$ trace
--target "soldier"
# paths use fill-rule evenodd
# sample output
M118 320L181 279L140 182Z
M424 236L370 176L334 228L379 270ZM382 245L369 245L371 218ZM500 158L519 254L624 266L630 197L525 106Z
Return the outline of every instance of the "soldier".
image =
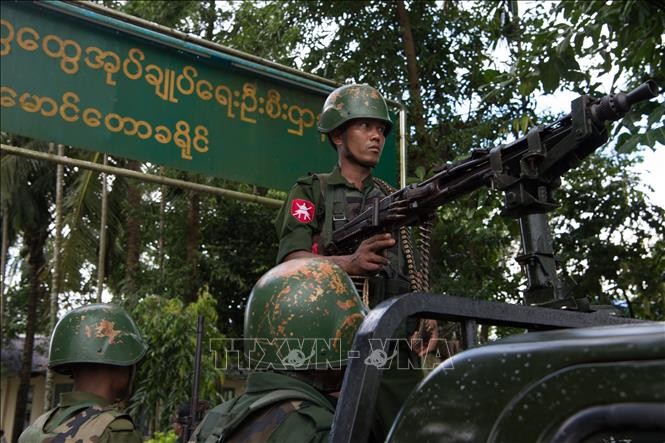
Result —
M292 189L275 222L279 239L278 263L295 258L309 257L324 253L331 240L332 232L367 208L375 198L382 198L393 191L388 184L372 176L372 170L379 162L386 138L393 126L385 100L375 88L361 84L344 85L332 92L325 101L318 125L318 131L326 134L338 157L338 161L330 174L312 174L300 178ZM327 259L337 264L350 275L363 277L363 299L369 306L373 306L390 297L420 289L415 252L410 244L404 244L399 248L391 234L383 233L364 240L353 253L344 255L326 255ZM436 323L431 321L428 325L431 334L436 334ZM401 243L410 243L406 237Z
M376 89L368 85L354 84L343 86L332 92L325 101L317 129L326 134L338 157L338 161L330 174L313 174L300 178L292 189L275 222L280 241L277 262L323 254L331 239L332 232L367 208L375 198L382 198L393 191L388 184L372 176L372 170L379 162L386 138L393 126L385 100ZM363 241L353 253L346 255L329 255L325 258L337 264L357 281L361 281L363 300L370 308L391 297L424 288L417 270L416 256L408 234L401 235L401 247L397 247L395 238L386 233L373 236ZM384 372L379 403L379 419L387 431L406 396L422 377L422 373L416 371ZM435 320L426 320L416 335L416 320L411 320L401 327L397 337L423 338L426 345L410 350L405 344L400 351L400 367L408 365L408 361L417 366L418 354L426 354L435 346L438 333Z
M72 375L75 390L60 395L58 406L39 417L19 437L19 443L96 442L100 443L141 442L143 437L136 429L130 416L119 411L119 404L127 400L131 392L136 366L145 355L147 348L136 325L123 308L109 304L92 304L68 312L57 324L52 334L49 351L49 367L57 372Z
M291 260L277 266L261 277L251 292L246 309L244 329L245 353L250 369L257 371L249 374L245 393L212 409L196 429L190 442L224 442L235 443L284 442L327 442L334 415L336 397L341 386L344 370L355 333L365 317L365 309L348 275L330 261L314 258Z
M300 178L292 189L276 220L276 227L280 240L277 262L319 254L323 254L333 230L366 208L373 198L384 196L383 183L371 176L372 169L378 164L387 135L390 131L392 124L385 101L376 89L366 85L345 85L333 91L326 100L318 125L318 130L326 134L338 157L338 162L330 174L313 174ZM365 240L352 254L327 257L352 276L385 273L377 276L389 281L388 295L395 295L410 291L409 280L401 270L403 263L392 266L387 253L396 243L390 234L380 234ZM403 257L393 257L398 260Z

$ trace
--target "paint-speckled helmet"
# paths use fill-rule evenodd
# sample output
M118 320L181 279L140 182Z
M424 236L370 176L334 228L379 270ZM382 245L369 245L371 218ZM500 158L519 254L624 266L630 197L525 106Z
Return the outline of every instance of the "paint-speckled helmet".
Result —
M318 122L318 130L322 133L328 133L339 127L350 120L361 118L370 118L383 121L386 125L384 136L388 134L392 126L392 122L390 118L385 100L378 90L368 85L362 84L353 84L351 85L345 85L334 90L327 98L324 104L320 118Z
M281 370L318 369L340 368L346 364L355 334L366 315L366 310L347 274L339 267L328 260L317 258L306 258L287 261L275 267L260 278L251 292L245 313L244 336L246 340L245 355L251 368Z
M69 372L68 365L80 363L93 363L120 366L130 366L139 362L147 352L147 347L141 336L139 329L124 309L118 306L110 304L91 304L70 311L58 322L51 337L49 353L49 367L59 372Z

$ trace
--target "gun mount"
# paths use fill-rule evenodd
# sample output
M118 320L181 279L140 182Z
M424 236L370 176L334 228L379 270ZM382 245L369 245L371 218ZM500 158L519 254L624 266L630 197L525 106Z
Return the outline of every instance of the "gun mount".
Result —
M372 203L366 210L333 232L331 242L324 247L328 256L355 249L362 240L380 232L395 232L399 227L417 225L429 217L440 206L485 186L504 192L503 215L519 219L522 239L522 252L517 260L525 268L528 280L525 298L527 304L563 307L571 309L588 310L589 306L585 298L575 298L565 293L557 278L555 258L546 214L558 206L553 194L560 185L562 175L576 167L588 156L608 140L608 131L604 124L623 118L634 104L656 97L658 90L656 83L650 80L628 93L611 94L597 100L584 94L571 102L571 112L548 125L534 127L523 137L513 142L487 150L475 149L469 158L452 165L446 165L430 178L408 186Z

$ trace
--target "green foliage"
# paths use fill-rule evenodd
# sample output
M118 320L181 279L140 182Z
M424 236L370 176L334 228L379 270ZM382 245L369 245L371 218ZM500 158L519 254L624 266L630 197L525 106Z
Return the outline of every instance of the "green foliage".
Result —
M29 315L26 308L32 299L36 305L36 315L31 326L36 334L48 334L46 287L49 280L49 267L45 264L48 242L48 228L53 219L50 209L55 198L54 186L55 180L55 165L35 160L15 156L3 155L0 161L0 206L3 218L8 218L8 247L15 246L19 253L11 262L13 269L2 270L6 273L5 315L2 326L3 340L24 333L29 326ZM49 148L44 143L18 136L2 133L1 142L44 152ZM19 282L12 286L12 280Z
M173 429L166 432L155 432L152 438L145 441L145 443L175 443L178 441L178 437Z
M90 263L98 264L101 217L101 177L99 173L88 170L73 171L65 167L65 187L63 224L65 225L61 263L61 290L88 293L96 292L97 274L93 272L87 273L80 272ZM116 177L111 190L108 195L107 232L107 269L114 269L116 264L123 261L123 249L118 240L123 230L123 215L121 210L122 202L125 197L123 190L126 186L125 178ZM74 149L66 149L65 155L82 160L100 164L103 162L103 155ZM109 164L113 166L120 166L111 158Z
M665 287L662 277L665 273L665 209L649 203L638 185L638 178L631 170L636 160L626 156L612 157L592 157L585 166L574 171L567 175L565 184L560 193L561 200L568 202L556 212L553 220L556 232L560 232L558 239L559 254L565 264L563 274L576 283L575 292L589 296L592 301L598 303L613 303L627 307L631 314L640 318L665 319Z
M197 11L198 2L193 0L183 0L175 2L171 1L155 0L132 0L121 6L124 12L152 21L171 28L186 30L187 26L188 18Z
M613 85L623 76L634 79L631 86L646 78L652 78L662 85L665 81L665 46L663 46L662 36L665 29L665 17L661 6L654 2L648 2L637 0L629 0L621 2L609 1L576 2L568 0L553 6L551 12L562 15L565 21L570 23L570 27L561 27L558 37L559 46L567 44L578 58L596 56L591 67L592 73L604 73L615 69Z
M197 315L203 315L205 319L204 342L204 350L202 354L201 375L199 398L209 400L213 405L218 402L223 373L215 367L215 356L206 351L211 340L223 338L216 328L217 315L214 297L203 289L195 303L186 305L179 299L150 296L140 300L130 313L139 327L148 345L148 353L139 367L136 384L137 388L131 400L130 411L135 417L143 416L152 417L155 422L154 429L162 430L167 428L178 405L191 399L196 341ZM216 364L222 365L224 361L219 361L219 355Z
M623 1L597 1L579 2L570 0L555 3L537 2L518 16L513 15L511 20L512 28L519 30L519 34L501 32L496 36L516 48L511 53L511 61L505 69L491 72L489 82L495 89L491 93L508 85L517 85L521 96L532 94L539 85L544 93L554 93L563 90L573 90L580 93L605 94L619 90L629 90L649 79L655 80L662 90L665 85L665 46L661 37L665 32L665 15L656 3L636 0ZM614 130L615 137L628 128L632 136L623 138L619 148L623 152L634 152L641 146L653 147L665 139L662 127L665 104L661 101L639 105ZM599 80L603 75L611 79L611 91L604 88ZM638 123L643 112L651 114L647 123ZM496 11L502 10L501 3L495 3Z
M515 275L515 266L505 257L516 254L516 246L513 241L516 234L517 225L511 220L504 219L499 214L498 208L500 204L498 195L483 191L459 200L455 206L444 206L438 210L438 221L433 232L432 249L432 289L437 292L483 299L495 299L505 301L516 302L520 280L520 276Z
M241 335L244 304L251 289L260 276L274 265L277 241L272 221L276 210L258 205L205 194L199 194L199 239L196 246L196 265L191 264L187 256L188 227L186 218L189 193L177 188L162 188L146 183L137 184L143 194L155 196L152 200L144 200L140 210L142 246L142 259L139 267L136 293L141 294L152 294L186 300L200 288L205 286L216 299L218 314L217 326L221 332L236 337ZM115 294L122 294L125 263L120 261L110 268L109 285ZM209 185L251 192L251 188L215 179L194 178ZM183 173L166 170L165 175L182 179ZM120 246L124 242L121 231L117 240ZM164 204L164 214L160 212L160 205Z
M483 104L479 109L466 113L467 101L478 97L478 89L485 83L483 67L492 61L487 49L492 27L486 18L488 6L448 2L443 6L434 2L407 2L418 57L419 79L422 100L428 125L426 129L432 146L420 146L415 143L417 133L411 132L411 145L409 150L410 172L421 166L429 170L443 160L451 160L468 154L470 147L487 135L496 134L504 121L501 117L488 118L492 108ZM309 51L303 61L304 69L341 82L347 79L376 85L387 97L405 102L410 115L415 113L413 100L405 93L407 86L405 55L400 27L397 21L395 2L355 2L289 2L284 7L291 19L298 21L305 31L303 44Z
M298 48L303 36L301 28L292 23L285 15L286 11L282 2L268 2L264 4L253 2L239 2L235 11L232 25L229 31L219 35L220 41L234 48L271 61L287 65L294 65L298 57ZM279 42L279 44L272 44L272 42Z

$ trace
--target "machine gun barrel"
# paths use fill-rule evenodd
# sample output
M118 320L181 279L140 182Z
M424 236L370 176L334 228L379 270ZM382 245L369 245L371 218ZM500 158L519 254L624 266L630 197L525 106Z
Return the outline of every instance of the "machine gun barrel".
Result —
M596 103L591 105L591 114L592 118L597 125L601 126L607 121L616 121L623 117L630 109L635 104L656 97L658 92L658 88L655 81L649 80L633 90L627 93L610 94L602 98Z
M438 173L422 182L410 185L373 203L370 207L341 227L333 231L331 241L324 247L327 255L352 252L362 240L380 232L394 232L398 227L416 225L430 216L436 208L483 186L489 186L504 191L506 195L504 214L516 217L537 213L545 213L558 206L550 193L559 185L561 175L579 165L580 161L606 142L607 132L604 127L606 121L617 121L626 114L634 104L655 97L659 91L654 80L649 80L631 92L612 94L597 100L585 95L579 97L571 103L571 113L546 126L532 128L527 135L511 143L488 150L475 150L472 156L453 165L447 165Z

